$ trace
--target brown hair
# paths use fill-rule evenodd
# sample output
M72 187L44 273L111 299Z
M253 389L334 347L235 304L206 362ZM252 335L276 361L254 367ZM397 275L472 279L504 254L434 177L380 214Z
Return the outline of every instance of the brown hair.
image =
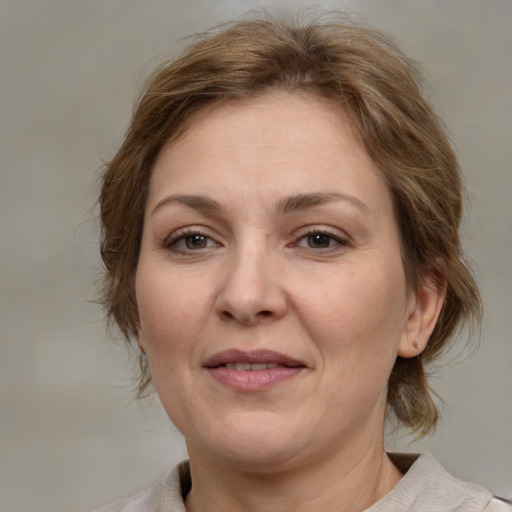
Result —
M158 68L144 86L122 146L103 172L100 200L102 232L101 253L105 267L103 301L109 319L115 321L128 341L137 334L138 316L134 286L149 179L155 159L164 144L182 133L192 114L215 102L257 96L272 90L300 91L330 99L344 109L370 155L385 176L391 191L401 238L403 263L408 284L414 290L429 277L447 292L441 316L426 348L420 356L411 359L397 358L389 380L388 407L400 424L424 434L435 428L438 415L425 374L424 365L435 360L458 329L472 319L479 320L481 309L479 293L463 257L458 232L462 210L462 185L458 163L442 125L421 91L422 80L415 66L388 37L373 29L338 16L329 19L285 21L265 16L257 19L238 21L201 35L175 60ZM151 379L145 358L141 355L141 373L138 391L141 397Z

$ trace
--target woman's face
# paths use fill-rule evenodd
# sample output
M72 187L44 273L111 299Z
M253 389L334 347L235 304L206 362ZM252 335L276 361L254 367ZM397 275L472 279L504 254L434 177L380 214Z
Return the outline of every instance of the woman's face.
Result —
M151 178L136 283L136 295L140 318L139 343L145 348L156 389L167 413L186 439L191 457L207 457L248 468L289 467L340 452L348 446L363 446L382 435L387 380L398 354L412 344L410 320L416 313L416 295L407 290L401 258L398 233L389 192L374 164L354 135L343 112L329 102L298 94L273 93L254 100L222 103L197 117L186 134L161 151Z

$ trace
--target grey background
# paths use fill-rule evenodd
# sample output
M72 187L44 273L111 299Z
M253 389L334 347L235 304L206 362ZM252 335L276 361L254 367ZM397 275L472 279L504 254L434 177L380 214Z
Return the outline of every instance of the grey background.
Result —
M152 67L173 52L177 38L258 6L322 5L357 12L369 22L395 35L408 53L422 62L435 94L434 99L451 132L467 177L472 213L464 224L465 242L481 285L486 311L480 351L462 364L444 368L433 383L446 402L442 426L434 437L416 445L404 439L397 446L409 450L431 450L454 474L486 485L494 491L512 497L512 409L511 405L512 329L512 135L512 0L370 0L329 2L167 1L0 0L0 199L1 203L0 344L0 512L82 512L145 487L186 454L181 440L153 398L142 405L130 400L131 363L124 346L107 341L101 311L93 302L99 267L97 236L93 208L101 159L112 157L128 121L137 85Z

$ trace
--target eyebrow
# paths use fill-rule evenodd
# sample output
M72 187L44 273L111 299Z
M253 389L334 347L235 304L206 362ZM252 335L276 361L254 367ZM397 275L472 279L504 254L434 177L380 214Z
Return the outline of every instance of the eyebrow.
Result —
M362 211L366 213L369 209L365 203L356 197L345 193L332 193L316 192L296 195L283 198L279 202L277 208L277 213L283 215L299 211L332 202L343 201L348 202ZM203 212L213 214L218 214L222 212L224 208L216 201L203 195L184 195L174 194L166 197L159 201L152 211L151 216L164 207L174 203L178 203Z
M326 193L319 192L313 193L301 194L285 198L280 201L278 207L278 212L284 214L290 213L332 202L343 201L347 202L351 204L366 213L370 209L365 203L356 197L345 193Z
M174 194L164 198L156 204L150 215L154 215L156 212L164 207L174 203L182 204L190 208L202 211L206 213L220 213L223 209L219 203L212 199L205 196L195 195L184 195Z

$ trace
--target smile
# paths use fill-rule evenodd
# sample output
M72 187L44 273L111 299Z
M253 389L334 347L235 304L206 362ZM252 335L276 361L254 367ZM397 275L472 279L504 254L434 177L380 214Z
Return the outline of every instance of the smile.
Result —
M231 370L244 371L254 370L257 371L276 368L280 366L293 368L306 366L303 362L281 353L270 350L260 349L247 351L238 349L230 349L215 354L207 359L204 363L204 367L209 368L213 368L223 366Z
M272 369L278 367L278 363L257 363L239 362L234 363L226 363L225 366L228 370L245 371L260 371L268 369Z
M277 352L265 350L246 351L235 349L231 349L216 354L205 361L204 367L213 379L224 386L237 391L248 392L265 391L296 377L303 373L307 368L303 362Z

